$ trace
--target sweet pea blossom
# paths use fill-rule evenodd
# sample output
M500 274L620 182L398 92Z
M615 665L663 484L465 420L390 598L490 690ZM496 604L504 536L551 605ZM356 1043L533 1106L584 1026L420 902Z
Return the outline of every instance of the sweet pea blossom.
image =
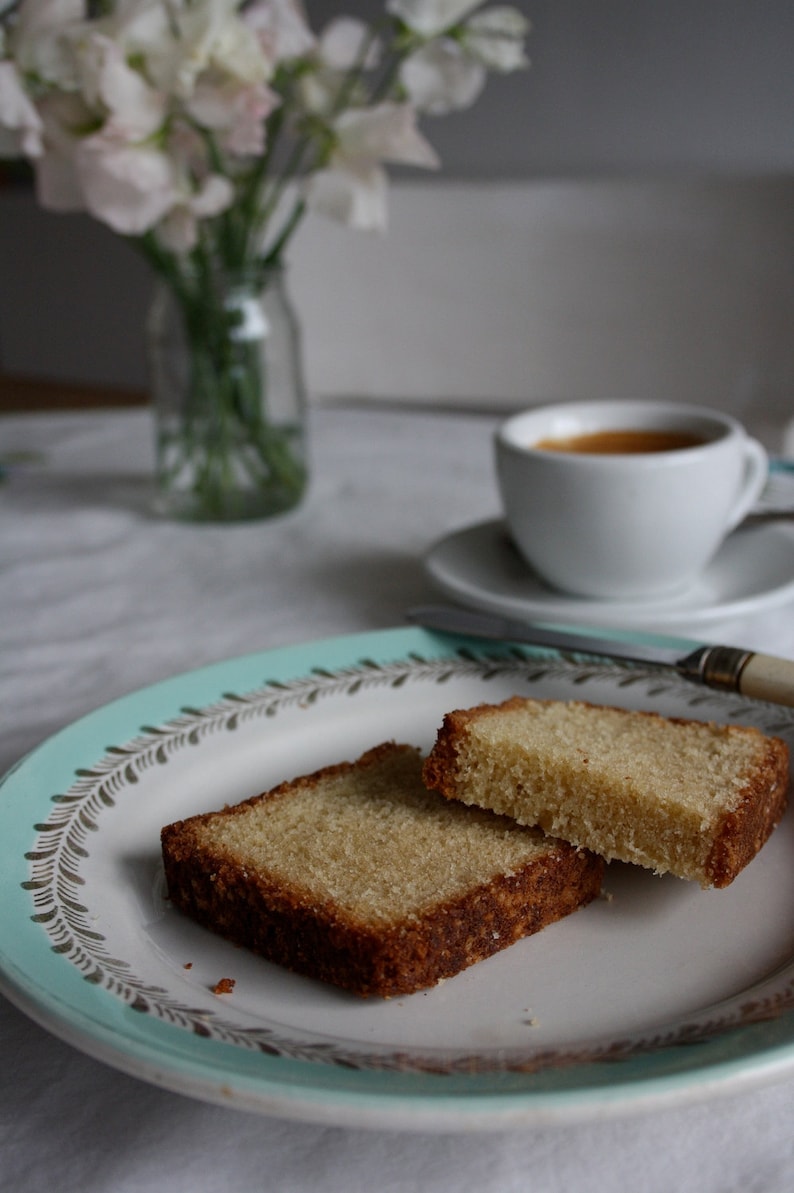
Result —
M230 206L234 198L234 190L229 180L218 175L210 175L195 192L183 194L163 218L159 226L159 240L164 247L178 254L186 254L197 244L200 220L218 215Z
M262 152L266 144L265 123L267 118L280 101L278 96L264 84L243 85L221 76L220 80L215 77L201 78L197 83L193 94L185 105L186 112L201 126L218 134L219 146L225 152L240 156L255 156Z
M103 34L115 43L126 61L139 63L142 74L152 86L165 94L171 94L174 87L174 78L177 73L174 58L179 58L180 52L174 44L175 19L179 9L179 1L170 8L156 0L124 0L118 7L89 24L98 33ZM85 30L78 30L76 37L83 35Z
M418 110L434 115L442 115L454 110L466 108L475 102L485 85L486 70L482 63L469 56L459 43L450 39L440 39L424 45L402 64L400 77L410 100Z
M332 118L341 95L346 96L346 102L352 105L366 102L366 94L362 95L362 89L353 76L358 71L373 71L380 63L381 43L365 23L357 19L341 17L332 20L325 28L318 39L311 60L311 69L304 72L298 81L297 93L306 111Z
M0 153L21 153L33 162L39 202L55 211L86 210L121 234L137 238L157 268L197 251L211 253L231 268L256 244L266 259L277 260L307 206L358 228L383 229L387 220L387 164L438 167L436 153L417 127L417 113L439 114L468 106L479 96L489 71L509 72L525 65L524 38L529 25L516 8L474 0L384 0L389 20L375 24L350 17L336 17L316 36L309 26L300 0L101 0L94 13L86 0L0 0Z
M318 49L319 56L324 65L335 71L349 71L359 63L365 70L373 70L379 63L381 49L379 39L373 36L369 27L364 22L354 18L338 17L331 21L322 32L319 40Z
M313 174L309 181L307 200L312 209L335 218L354 228L369 230L384 230L387 225L386 189L387 177L380 163L385 161L435 169L439 163L435 152L416 127L416 113L409 104L383 103L371 109L343 112L335 122L336 145L328 167Z
M174 99L180 100L190 96L200 75L206 71L214 71L249 84L265 82L272 72L272 65L264 56L257 36L239 12L241 0L144 0L124 0L109 14L90 24L117 43L126 60L140 65L141 72L153 87Z
M247 5L242 14L242 19L255 34L265 57L273 66L282 61L294 60L310 53L315 45L315 37L307 24L298 0L256 0Z
M108 119L117 131L123 130L130 139L139 140L148 137L160 128L166 116L166 97L151 87L140 73L129 66L120 47L104 33L90 32L76 48L75 58L82 94L87 103Z
M488 69L507 73L529 64L524 52L524 40L530 24L516 8L500 6L472 14L454 27L454 36L438 36L425 42L401 64L400 77L410 100L419 110L434 115L439 115L470 106L479 96L485 84ZM407 0L394 0L403 4Z
M260 44L253 30L238 15L239 0L192 0L191 4L178 11L176 19L180 37L171 39L171 86L176 96L184 98L190 96L200 75L205 71L215 71L244 83L254 85L266 81L270 74L270 65L262 53Z
M386 7L387 12L403 21L412 31L427 39L440 35L459 23L468 14L480 6L483 0L388 0Z
M40 116L24 90L15 66L11 61L0 61L0 156L17 157L21 153L30 158L40 157L42 151L42 136L43 126Z
M100 133L80 141L75 154L75 162L87 210L118 233L131 236L140 235L148 231L180 201L179 176L174 162L165 152L146 144L132 145L123 138L117 138L111 133Z
M44 83L68 89L75 87L74 68L68 34L82 22L85 14L83 0L21 0L9 44L21 75L29 75Z
M508 73L528 66L529 61L526 55L524 42L529 29L529 22L518 9L507 6L496 6L487 10L473 14L465 24L461 39L466 51L487 68L502 73Z

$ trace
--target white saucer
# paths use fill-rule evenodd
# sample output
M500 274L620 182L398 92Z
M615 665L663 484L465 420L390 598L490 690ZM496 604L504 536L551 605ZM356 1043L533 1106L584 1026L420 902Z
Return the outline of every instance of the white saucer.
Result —
M691 589L660 601L611 601L565 595L546 587L518 555L501 520L488 520L450 534L430 548L423 563L430 578L447 595L461 603L485 611L526 619L537 619L631 629L699 626L780 605L794 598L794 534L783 525L754 526L736 532L728 538L700 580Z

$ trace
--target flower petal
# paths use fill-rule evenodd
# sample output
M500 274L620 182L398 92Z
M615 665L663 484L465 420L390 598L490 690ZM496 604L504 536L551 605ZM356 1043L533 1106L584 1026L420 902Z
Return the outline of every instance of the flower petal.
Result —
M438 158L432 147L416 128L416 111L410 104L383 103L369 109L352 109L341 114L335 123L335 130L338 136L338 148L334 155L334 165L338 158L370 162L383 161L432 168L439 166Z
M401 68L401 80L412 103L420 110L436 116L471 106L479 96L486 82L486 68L466 53L457 41L442 39L428 43L404 61Z
M247 85L221 77L208 76L199 80L194 93L185 106L188 113L202 127L222 134L221 141L224 149L240 156L261 154L265 144L265 121L280 101L278 96L264 84Z
M142 75L128 65L120 46L106 35L94 32L87 37L78 48L77 55L83 94L89 103L100 106L112 121L115 128L124 131L131 140L145 139L159 129L165 119L166 105L163 96L148 85Z
M363 64L366 70L377 68L380 56L380 46L378 40L372 37L370 28L365 22L349 17L339 17L330 22L321 35L319 46L319 54L323 64L333 70L348 71L360 63L362 52L364 56Z
M309 180L306 192L307 203L311 210L343 223L353 229L369 231L385 231L388 221L387 194L388 187L385 173L379 166L365 166L339 165L315 173Z
M151 229L180 199L173 163L164 153L145 145L132 145L101 133L84 139L76 149L76 164L87 207L90 213L107 224L115 231L125 235L139 235Z
M518 9L507 6L496 6L479 13L475 13L466 24L462 42L468 52L489 69L502 73L507 73L529 66L529 60L525 51L525 39L531 25Z
M298 0L255 0L243 9L242 19L256 35L265 56L274 66L280 62L302 57L311 52L315 45L316 39L307 23Z
M69 88L74 84L73 61L67 35L82 22L85 14L83 0L22 0L17 10L13 37L14 57L21 71L34 76L41 81Z
M43 124L37 110L25 91L15 66L11 61L1 61L0 66L0 127L9 130L10 135L5 139L8 146L8 153L0 153L4 156L18 156L20 152L31 158L40 156L42 152L42 138ZM0 144L0 152L4 148Z
M457 24L468 14L481 4L483 0L388 0L386 11L399 18L414 32L425 38L431 38L443 33Z

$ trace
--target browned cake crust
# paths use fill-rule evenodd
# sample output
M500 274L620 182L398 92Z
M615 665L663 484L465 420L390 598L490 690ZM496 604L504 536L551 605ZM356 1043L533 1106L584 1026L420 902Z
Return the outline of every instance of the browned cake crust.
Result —
M706 875L715 888L726 887L757 854L780 822L787 807L789 783L789 751L784 742L777 738L766 738L766 750L760 755L756 771L748 777L743 786L740 803L734 811L723 813L713 836L713 843L706 862Z
M697 876L703 886L725 887L730 884L742 869L754 858L781 820L786 809L789 789L789 748L782 739L766 735L752 727L729 725L717 727L728 741L742 736L754 744L753 765L737 764L737 773L741 782L740 794L735 806L720 813L708 830L710 842L702 873ZM434 746L424 765L423 778L427 786L452 800L464 799L468 803L477 802L467 798L460 775L459 755L471 724L484 717L499 717L502 712L510 713L530 704L564 707L562 702L534 701L521 697L513 697L498 705L487 704L453 711L445 715ZM654 723L687 728L701 723L687 718L665 718L654 712L633 712L625 714L649 725ZM584 702L571 702L571 707L590 710L597 720L601 707ZM598 849L599 845L584 836L570 839L584 847ZM674 866L668 866L660 850L657 869L676 871ZM586 754L587 741L571 742L573 751L580 746ZM620 851L607 852L608 857L620 857ZM609 708L609 712L625 713L626 710ZM533 823L520 817L520 823ZM616 774L616 786L622 777ZM715 792L715 799L723 793ZM520 786L517 797L520 802Z
M210 847L198 837L202 827L224 817L242 816L250 805L273 799L291 798L304 789L361 768L379 766L395 750L411 749L387 744L366 753L357 763L344 763L315 772L222 812L201 815L166 826L160 836L169 897L178 908L203 926L281 966L365 996L392 997L427 988L591 902L600 890L604 864L600 858L554 840L527 864L449 899L392 924L376 925L309 892L297 876L294 885L242 867L236 857L222 847ZM509 822L494 815L493 822ZM439 797L423 792L431 801Z

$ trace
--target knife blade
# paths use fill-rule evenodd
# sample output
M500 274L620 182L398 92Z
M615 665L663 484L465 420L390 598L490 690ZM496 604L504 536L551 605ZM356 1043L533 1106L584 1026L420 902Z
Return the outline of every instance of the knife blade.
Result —
M794 707L794 661L741 648L716 644L699 644L685 654L673 648L600 637L584 632L511 619L497 615L450 606L427 605L410 609L405 617L413 624L444 633L495 640L519 642L561 651L591 655L672 670L687 680L713 689L733 691L751 698Z

